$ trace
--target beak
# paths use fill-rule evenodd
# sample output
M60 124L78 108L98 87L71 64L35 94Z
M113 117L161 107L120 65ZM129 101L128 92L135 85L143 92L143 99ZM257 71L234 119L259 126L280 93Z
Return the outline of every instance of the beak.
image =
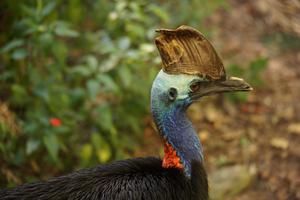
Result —
M220 80L216 81L206 82L205 83L201 82L198 83L199 85L195 91L190 93L190 98L194 101L200 98L201 97L215 94L220 93L228 92L245 91L250 91L254 89L246 82L243 79L235 77L228 77L224 80Z

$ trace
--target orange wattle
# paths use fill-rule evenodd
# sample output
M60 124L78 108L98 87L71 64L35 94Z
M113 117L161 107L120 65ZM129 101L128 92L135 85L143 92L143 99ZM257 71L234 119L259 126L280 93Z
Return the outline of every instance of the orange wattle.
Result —
M180 163L180 158L178 157L175 149L167 142L165 142L164 145L164 156L162 166L165 168L176 168L182 170L183 168L183 166L181 162Z

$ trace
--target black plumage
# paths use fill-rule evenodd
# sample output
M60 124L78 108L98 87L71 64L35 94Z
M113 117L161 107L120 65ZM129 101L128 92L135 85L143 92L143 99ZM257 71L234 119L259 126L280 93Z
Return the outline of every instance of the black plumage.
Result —
M174 168L167 169L162 167L162 160L154 157L149 157L145 158L138 158L119 161L106 165L102 165L87 169L83 169L65 176L54 178L47 181L27 184L10 189L0 190L0 200L28 200L30 199L41 200L116 200L171 200L204 200L208 199L208 186L206 173L201 163L197 162L192 162L192 170L191 179L186 178L183 172Z

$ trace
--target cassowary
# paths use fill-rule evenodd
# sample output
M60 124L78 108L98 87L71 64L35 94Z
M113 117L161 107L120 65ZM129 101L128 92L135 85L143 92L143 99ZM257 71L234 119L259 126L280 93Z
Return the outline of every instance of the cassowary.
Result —
M10 189L0 190L0 200L24 199L47 200L45 199L62 200L68 199L73 200L161 200L189 200L193 199L202 200L208 199L208 185L206 173L203 165L204 161L202 147L196 132L186 115L187 108L202 97L216 93L236 91L248 91L252 89L246 82L239 78L227 77L221 60L208 40L199 31L187 26L182 26L174 30L166 29L157 30L160 34L155 41L163 63L163 68L156 77L153 83L151 93L151 109L155 123L164 143L164 155L163 159L151 157L129 159L87 169L83 169L65 176L54 178L47 181L26 184Z

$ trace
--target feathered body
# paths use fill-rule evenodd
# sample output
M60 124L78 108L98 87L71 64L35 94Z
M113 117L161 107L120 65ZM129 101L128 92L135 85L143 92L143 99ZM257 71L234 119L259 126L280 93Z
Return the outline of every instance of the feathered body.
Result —
M66 200L206 200L208 187L205 171L201 163L193 163L192 180L187 179L180 170L172 168L167 169L162 167L162 160L154 157L148 157L146 158L138 158L119 161L109 164L87 169L83 169L68 175L51 179L45 182L40 182L27 184L11 189L0 190L0 200Z

